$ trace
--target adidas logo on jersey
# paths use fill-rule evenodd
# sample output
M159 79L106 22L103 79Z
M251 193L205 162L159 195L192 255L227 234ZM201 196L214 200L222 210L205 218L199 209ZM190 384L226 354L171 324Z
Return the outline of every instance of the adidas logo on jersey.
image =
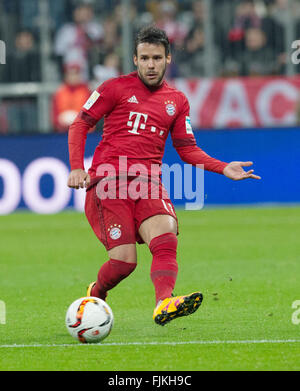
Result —
M128 99L128 102L131 103L137 103L138 104L139 103L135 95L132 96L132 97Z

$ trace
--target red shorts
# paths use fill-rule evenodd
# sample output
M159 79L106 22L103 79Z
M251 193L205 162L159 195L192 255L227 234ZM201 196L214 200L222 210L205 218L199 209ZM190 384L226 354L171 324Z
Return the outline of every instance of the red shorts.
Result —
M103 197L104 182L103 179L86 191L85 214L95 234L105 247L107 251L119 245L127 244L144 243L138 232L141 223L148 218L155 215L169 215L175 218L178 223L176 214L172 203L168 197L168 195L161 182L155 184L151 183L143 184L145 192L139 191L135 194L125 197L124 193L120 196L121 190L128 189L133 179L128 179L126 183L121 184L117 178L116 191L116 197L107 198ZM112 190L110 195L114 195L114 190ZM151 191L155 194L151 197Z

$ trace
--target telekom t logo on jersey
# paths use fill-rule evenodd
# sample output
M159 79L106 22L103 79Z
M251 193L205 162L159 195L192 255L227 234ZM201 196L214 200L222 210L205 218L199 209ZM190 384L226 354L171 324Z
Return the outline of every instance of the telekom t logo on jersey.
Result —
M148 119L148 115L146 114L135 112L130 112L129 116L129 120L127 123L127 125L131 127L133 126L133 128L127 132L134 134L140 134L138 131L139 128L143 130L145 129L147 120ZM131 119L135 118L134 123Z

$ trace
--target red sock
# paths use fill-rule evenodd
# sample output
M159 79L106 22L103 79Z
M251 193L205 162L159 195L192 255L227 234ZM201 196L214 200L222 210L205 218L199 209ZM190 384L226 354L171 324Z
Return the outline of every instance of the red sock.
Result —
M159 301L171 296L173 290L175 285L178 271L178 266L176 258L177 250L177 236L173 233L167 233L150 240L149 248L153 256L153 259L151 267L151 278L154 285L156 298L156 303Z
M116 286L119 282L131 274L136 267L136 263L130 263L118 260L111 259L103 264L98 273L98 277L95 285L91 291L91 295L98 297L104 301L107 295L107 291L111 289Z

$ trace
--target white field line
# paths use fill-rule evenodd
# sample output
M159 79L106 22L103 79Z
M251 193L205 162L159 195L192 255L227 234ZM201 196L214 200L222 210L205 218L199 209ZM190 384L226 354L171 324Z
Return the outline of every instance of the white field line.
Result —
M164 342L155 341L151 342L121 342L109 343L87 344L76 343L70 344L14 344L0 345L0 348L33 348L37 347L46 348L67 347L90 346L100 346L104 347L111 346L143 346L150 345L154 346L165 345L173 346L180 345L209 345L244 344L275 344L296 343L300 343L300 339L273 340L269 340L217 340L182 341L170 342L172 341Z

